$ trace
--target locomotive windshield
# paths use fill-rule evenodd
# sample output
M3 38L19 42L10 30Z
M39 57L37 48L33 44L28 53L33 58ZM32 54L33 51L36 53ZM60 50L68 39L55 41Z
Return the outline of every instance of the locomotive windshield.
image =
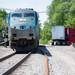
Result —
M24 13L24 18L26 19L25 24L25 25L30 26L30 25L35 26L35 14L30 12L31 13Z
M25 12L24 17L34 17L34 13L26 13Z
M22 17L22 14L20 13L14 13L13 12L12 17Z
M37 13L33 12L28 12L24 13L26 12L23 12L19 13L21 12L18 13L14 12L16 13L12 13L11 16L11 22L10 26L13 28L15 25L17 29L21 28L22 26L22 29L28 29L31 25L33 28L37 25L38 21Z
M38 16L37 18L37 13L24 13L24 16L29 24L32 23L32 25L37 25L37 24L38 18L37 20ZM29 21L31 22L28 22Z

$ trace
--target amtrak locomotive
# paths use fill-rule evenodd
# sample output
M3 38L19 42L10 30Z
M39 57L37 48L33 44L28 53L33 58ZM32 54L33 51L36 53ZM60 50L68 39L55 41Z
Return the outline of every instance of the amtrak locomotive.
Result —
M13 12L10 12L8 15L8 36L9 44L12 48L19 47L26 47L33 48L37 48L39 44L39 22L38 17L39 17L37 12L32 9L18 9Z

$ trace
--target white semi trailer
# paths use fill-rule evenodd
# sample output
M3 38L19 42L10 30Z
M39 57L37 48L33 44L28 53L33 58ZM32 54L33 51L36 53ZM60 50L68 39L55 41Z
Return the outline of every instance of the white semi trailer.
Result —
M52 26L52 32L51 30L52 34L52 45L56 44L57 45L64 44L65 40L65 30L64 26Z

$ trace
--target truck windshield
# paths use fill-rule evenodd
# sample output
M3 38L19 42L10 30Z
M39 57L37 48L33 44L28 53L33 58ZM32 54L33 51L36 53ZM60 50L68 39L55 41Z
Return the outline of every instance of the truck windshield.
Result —
M20 13L14 13L13 12L12 17L22 17L22 14Z
M34 17L34 13L24 13L24 17Z

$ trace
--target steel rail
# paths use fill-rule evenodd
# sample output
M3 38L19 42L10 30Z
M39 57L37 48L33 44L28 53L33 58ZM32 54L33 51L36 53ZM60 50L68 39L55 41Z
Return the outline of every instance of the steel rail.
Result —
M15 56L15 52L13 53L8 55L1 58L0 57L0 62L1 62L13 56L14 54Z
M29 52L26 56L13 66L5 72L1 75L9 75L22 64L31 54L31 52Z

